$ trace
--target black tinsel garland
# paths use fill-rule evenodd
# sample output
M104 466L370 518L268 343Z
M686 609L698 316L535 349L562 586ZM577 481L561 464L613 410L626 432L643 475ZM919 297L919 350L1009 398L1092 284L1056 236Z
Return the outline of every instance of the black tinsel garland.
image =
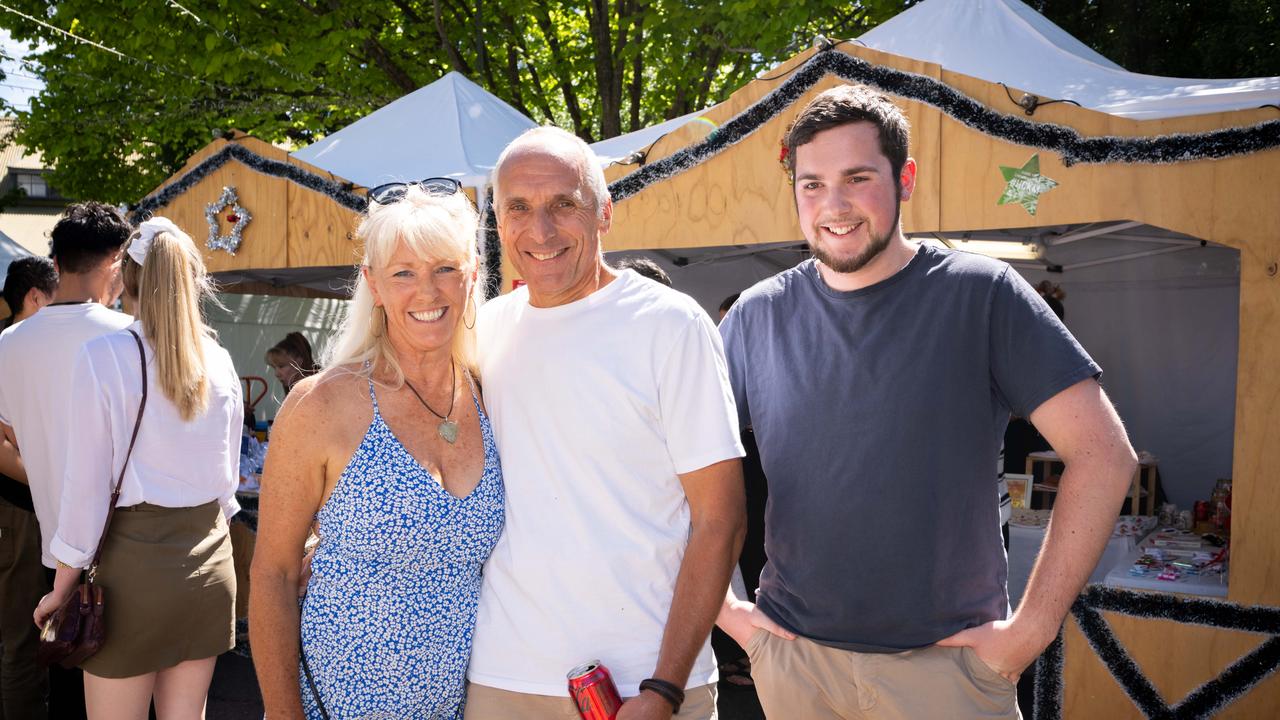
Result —
M1209 717L1243 695L1280 668L1280 608L1242 605L1216 600L1179 598L1160 594L1135 592L1092 585L1074 603L1072 611L1084 636L1135 705L1149 718L1187 719ZM1226 668L1215 678L1203 684L1175 705L1168 705L1112 632L1101 611L1110 611L1137 617L1171 620L1175 622L1264 634L1273 636ZM1058 720L1061 716L1061 634L1037 664L1035 720ZM1055 658L1054 645L1058 645Z
M147 219L156 210L167 205L186 192L230 160L235 159L251 169L264 174L285 179L334 199L340 205L356 212L364 212L368 201L364 196L351 191L348 185L334 181L293 164L260 156L239 143L229 142L226 146L156 193L144 199L130 211L130 217L135 223Z
M873 64L831 48L815 54L776 89L722 125L705 139L623 177L609 185L615 203L635 194L651 184L675 176L733 146L790 107L828 72L848 81L868 85L897 96L933 106L969 128L1011 143L1058 153L1065 164L1088 163L1148 163L1159 164L1231 157L1280 147L1280 119L1245 127L1221 129L1203 133L1181 133L1152 137L1082 136L1073 128L1047 123L1038 123L997 112L933 78Z
M1041 655L1036 666L1034 685L1034 703L1032 714L1033 720L1060 720L1062 700L1063 645L1062 630Z
M1204 133L1183 133L1152 137L1084 137L1067 126L1032 122L1020 117L996 112L933 78L872 64L829 47L815 54L777 88L715 130L706 139L622 177L608 186L614 202L623 201L654 183L669 179L737 144L790 107L828 72L850 82L862 83L894 95L931 105L964 125L1007 142L1054 152L1068 165L1079 163L1168 163L1231 157L1280 147L1280 119L1245 127L1220 129ZM265 158L233 141L175 181L141 202L129 213L135 222L145 219L158 208L165 206L233 158L254 170L291 181L329 197L350 210L363 212L368 200L345 185L286 162ZM487 206L478 243L489 271L485 294L490 298L501 292L501 252L492 205Z
M502 289L502 249L497 230L497 224L495 210L493 204L493 190L491 185L487 191L485 210L481 219L480 237L478 241L479 249L486 270L485 279L484 295L486 299L492 299L500 294Z

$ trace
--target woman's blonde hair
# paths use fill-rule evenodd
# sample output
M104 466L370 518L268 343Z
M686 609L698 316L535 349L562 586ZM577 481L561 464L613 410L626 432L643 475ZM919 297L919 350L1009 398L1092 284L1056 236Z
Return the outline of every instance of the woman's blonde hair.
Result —
M410 185L400 201L384 205L372 201L357 229L357 237L364 245L363 265L374 271L386 267L399 244L404 243L418 258L429 261L443 260L455 263L470 283L471 273L477 273L455 327L451 355L462 366L478 377L474 322L482 296L483 281L477 249L478 215L469 199L461 191L448 195L428 193L416 185ZM326 349L324 367L356 365L355 373L368 377L377 366L389 371L397 388L403 382L404 375L387 335L386 313L377 305L362 272L357 278L352 298L336 338Z
M122 275L126 292L137 300L137 315L142 324L143 334L151 343L156 365L156 377L162 393L174 403L183 419L189 421L203 413L208 405L208 381L202 340L215 334L205 323L201 307L201 300L214 297L201 255L192 238L182 231L160 231L152 239L142 266L129 256L126 249L139 238L136 231L126 243L123 258Z

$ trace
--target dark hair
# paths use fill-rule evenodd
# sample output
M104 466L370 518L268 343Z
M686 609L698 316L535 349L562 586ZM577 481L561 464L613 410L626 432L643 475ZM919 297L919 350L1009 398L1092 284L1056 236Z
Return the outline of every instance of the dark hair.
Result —
M3 287L3 297L13 315L22 314L25 299L31 289L38 289L47 295L52 295L56 289L58 277L53 262L47 258L35 256L26 256L14 260L9 266Z
M287 334L285 338L269 349L265 355L265 361L271 365L273 357L282 356L295 365L304 377L317 373L319 369L313 358L312 349L309 342L302 333L295 331Z
M738 300L741 293L734 293L723 300L719 307L719 311L722 313L728 312L731 308Z
M639 256L625 256L614 263L615 268L621 270L629 269L633 270L642 276L660 283L669 287L673 287L672 281L667 273L653 261L647 258Z
M845 84L832 88L818 95L803 109L787 133L785 140L787 170L794 178L796 149L812 141L813 137L820 132L858 122L868 122L877 127L881 152L890 161L895 184L908 157L910 129L908 121L901 109L885 96L865 86Z
M95 264L119 251L132 232L132 226L114 207L98 202L89 201L70 205L51 231L51 248L50 255L63 273L82 273L91 270Z

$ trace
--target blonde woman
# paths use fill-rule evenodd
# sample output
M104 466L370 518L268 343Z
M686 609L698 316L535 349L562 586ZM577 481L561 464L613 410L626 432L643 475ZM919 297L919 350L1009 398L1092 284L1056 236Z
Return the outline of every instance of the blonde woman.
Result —
M157 218L143 223L125 247L122 270L126 294L132 298L138 320L130 328L89 341L81 351L70 381L78 410L66 432L67 458L62 500L51 551L58 563L53 591L41 600L34 617L38 626L73 593L101 538L115 482L126 454L144 390L143 368L135 335L140 336L145 352L147 401L104 544L96 578L106 597L106 640L101 650L83 663L86 705L90 720L145 720L153 698L159 720L201 718L216 656L233 647L235 579L226 520L239 509L234 498L242 414L240 383L229 354L216 343L201 315L200 302L210 291L201 256L192 239L167 219Z
M494 439L475 384L474 324L479 300L476 212L455 181L437 178L410 184L396 183L370 190L371 205L357 232L366 254L348 314L321 373L298 382L277 417L265 469L250 602L251 641L267 716L275 720L330 717L461 718L482 566L497 541L503 526L504 492ZM320 538L301 610L297 599L303 544L314 521Z

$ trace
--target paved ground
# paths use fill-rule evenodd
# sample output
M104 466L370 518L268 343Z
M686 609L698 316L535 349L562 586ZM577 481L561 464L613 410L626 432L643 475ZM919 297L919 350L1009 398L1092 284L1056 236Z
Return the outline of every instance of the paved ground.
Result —
M207 720L261 720L263 713L261 698L251 660L229 653L219 658L209 696ZM720 720L765 720L753 690L721 682L719 708Z

